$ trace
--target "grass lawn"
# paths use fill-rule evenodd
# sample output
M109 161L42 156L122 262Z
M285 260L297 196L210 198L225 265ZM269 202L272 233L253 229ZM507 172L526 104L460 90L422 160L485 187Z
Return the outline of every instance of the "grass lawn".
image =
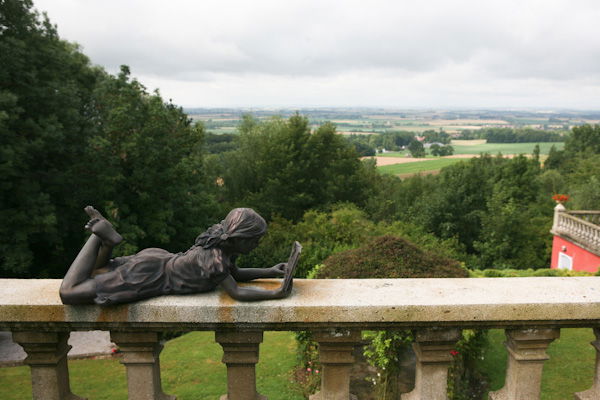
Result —
M222 349L214 340L214 332L192 332L167 343L161 355L161 368L163 389L167 394L176 394L179 400L214 400L226 392L226 366L221 363ZM292 381L292 374L296 360L294 335L290 332L265 332L264 340L260 348L260 360L257 366L257 384L259 392L271 399L299 400L303 399L300 391ZM104 360L74 360L69 363L72 390L75 394L95 400L127 399L127 390L124 366L119 363L118 359L106 359ZM0 368L0 400L19 400L31 398L31 388L29 366Z
M396 164L378 167L378 170L383 173L398 175L407 174L413 174L428 171L436 171L442 168L460 161L464 161L464 159L456 158L437 158L435 159L424 159L424 161Z
M591 328L583 328L581 329L562 329L560 338L553 342L547 351L551 359L545 362L542 383L541 400L561 400L573 398L573 393L586 390L592 386L595 366L595 350L589 343L595 339ZM490 342L481 365L490 378L491 390L499 390L504 384L507 354L504 346L505 336L503 330L491 330L489 334Z

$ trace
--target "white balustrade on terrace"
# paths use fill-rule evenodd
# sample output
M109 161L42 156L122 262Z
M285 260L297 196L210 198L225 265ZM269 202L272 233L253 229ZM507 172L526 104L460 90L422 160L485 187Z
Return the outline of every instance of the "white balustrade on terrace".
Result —
M564 238L585 249L595 254L600 255L600 211L570 211L565 209L565 207L560 204L555 207L554 221L551 233Z
M535 278L318 280L296 280L291 297L285 299L248 303L235 302L222 291L184 296L166 296L130 304L104 308L97 306L64 306L57 293L61 280L40 280L0 279L0 329L12 331L14 341L22 345L28 355L25 361L31 368L33 399L40 400L78 399L71 393L66 355L69 347L66 342L70 330L109 330L113 341L120 346L127 373L129 400L173 399L163 392L160 381L159 332L203 330L215 331L215 339L224 349L223 361L227 366L228 393L221 399L238 400L255 400L265 398L256 392L255 365L259 359L259 347L265 330L311 330L320 346L320 357L323 365L321 390L311 399L332 400L349 400L349 369L353 362L352 350L359 343L361 330L396 329L411 329L415 330L416 382L413 391L402 395L403 400L446 400L447 371L451 361L450 351L459 338L462 328L502 328L506 331L508 358L506 385L500 390L490 394L490 399L534 400L540 398L540 385L547 347L559 336L561 327L593 327L597 340L592 344L600 353L600 277ZM588 391L574 394L579 400L600 398L600 356L596 364L596 378ZM265 280L255 284L262 287L272 287L278 284L276 280Z

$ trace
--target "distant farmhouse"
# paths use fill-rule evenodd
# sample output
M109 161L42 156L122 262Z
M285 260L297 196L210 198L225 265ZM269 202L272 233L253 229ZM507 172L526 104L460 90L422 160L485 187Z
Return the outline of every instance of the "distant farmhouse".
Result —
M554 236L553 241L551 268L556 269L566 269L578 271L585 271L596 273L600 268L600 211L569 211L560 203L554 208L554 220L551 232Z

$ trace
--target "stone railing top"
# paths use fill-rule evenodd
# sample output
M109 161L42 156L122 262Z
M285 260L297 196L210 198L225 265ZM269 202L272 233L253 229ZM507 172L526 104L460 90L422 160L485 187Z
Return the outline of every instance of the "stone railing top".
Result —
M292 296L286 299L246 303L235 301L222 291L184 296L165 296L135 303L111 307L87 306L64 306L58 296L59 280L38 280L0 279L0 328L15 330L36 328L66 330L113 329L117 330L158 329L170 330L255 329L287 330L361 326L366 329L432 326L483 327L538 326L588 326L600 324L600 277L532 278L409 279L329 280L295 280ZM271 288L279 284L275 279L256 282L256 286Z

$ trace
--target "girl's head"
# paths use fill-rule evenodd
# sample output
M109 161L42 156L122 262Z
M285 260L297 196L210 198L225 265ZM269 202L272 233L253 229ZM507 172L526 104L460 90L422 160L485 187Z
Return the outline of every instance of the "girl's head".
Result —
M266 233L267 225L264 219L252 209L248 208L236 208L231 211L221 223L214 225L196 239L196 244L206 249L214 247L218 247L222 242L227 242L234 245L238 244L246 250L246 247L252 246L252 243L256 242L253 248L258 244L258 240Z

